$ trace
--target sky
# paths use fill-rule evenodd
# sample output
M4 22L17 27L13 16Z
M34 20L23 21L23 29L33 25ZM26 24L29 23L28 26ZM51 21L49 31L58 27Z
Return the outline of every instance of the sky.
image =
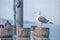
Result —
M60 24L60 0L24 0L23 3L23 13L24 17L23 15L25 21L26 20L37 22L36 21L36 16L34 12L36 10L40 10L41 12L41 16L43 16L49 20L53 22L55 23L53 24ZM14 18L13 14L14 16L13 7L13 0L1 0L0 3L0 18L9 19L9 20L13 20L13 16Z

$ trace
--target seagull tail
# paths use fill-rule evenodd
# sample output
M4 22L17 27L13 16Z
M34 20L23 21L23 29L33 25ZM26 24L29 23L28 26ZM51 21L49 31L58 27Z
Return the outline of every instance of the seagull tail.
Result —
M49 22L49 24L53 24L53 22Z

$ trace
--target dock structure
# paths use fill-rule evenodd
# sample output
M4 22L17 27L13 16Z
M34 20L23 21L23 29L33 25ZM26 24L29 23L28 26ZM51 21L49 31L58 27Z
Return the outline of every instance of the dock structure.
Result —
M31 40L34 40L34 34L35 28L38 26L31 26Z
M14 6L13 4L14 10L14 21L15 25L19 27L23 27L23 0L14 0Z
M31 33L31 40L49 40L49 28L41 27L37 27L33 29L35 30L32 32Z
M17 40L49 40L49 28L41 27L33 26L30 28L26 28L18 27L18 31L17 29L18 33L18 37ZM13 34L11 34L13 31L13 29L11 33L11 30L9 30L9 31L4 28L5 27L0 27L0 40L5 40L9 39L7 40L16 40L14 35ZM14 39L13 39L13 35L14 37ZM8 32L8 33L7 34L7 32Z
M11 27L9 27L5 26L5 27L2 25L0 25L0 40L13 40L13 32L12 34L13 30L12 31ZM9 24L8 23L8 25L9 25ZM11 30L10 31L10 29L11 29Z
M14 0L14 20L15 28L14 26L15 30L14 29L15 33L13 36L13 40L49 40L49 28L40 27L34 26L33 26L30 28L24 28L23 25L23 0Z
M18 40L18 29L19 27L23 27L23 0L14 0L14 6L13 4L14 10L14 22L15 26L14 27L15 31L13 32L16 34L13 35L13 39L16 40L14 39Z
M18 28L18 40L30 40L30 30L31 32L30 28Z

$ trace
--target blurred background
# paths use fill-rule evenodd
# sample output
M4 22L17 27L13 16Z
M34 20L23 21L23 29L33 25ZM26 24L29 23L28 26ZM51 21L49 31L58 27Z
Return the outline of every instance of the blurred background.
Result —
M41 25L37 23L36 18L36 14L33 12L36 10L40 10L41 12L41 16L43 16L48 19L54 23L53 25L49 24L46 24L45 26L45 24L42 26L50 28L50 40L60 40L60 30L59 32L60 28L60 0L24 0L23 3L24 4L23 7L23 20L24 18L23 23L24 27L26 27L30 28L32 24L33 25L38 25L36 26ZM7 19L8 20L10 21L13 26L14 24L14 18L13 14L14 16L13 5L13 0L1 0L0 3L0 22L2 22L2 24L5 24Z

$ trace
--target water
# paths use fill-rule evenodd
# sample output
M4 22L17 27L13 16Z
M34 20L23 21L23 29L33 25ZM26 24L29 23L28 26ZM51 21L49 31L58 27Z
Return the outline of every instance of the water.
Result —
M49 26L50 30L50 40L60 40L60 25L52 25L54 26Z

